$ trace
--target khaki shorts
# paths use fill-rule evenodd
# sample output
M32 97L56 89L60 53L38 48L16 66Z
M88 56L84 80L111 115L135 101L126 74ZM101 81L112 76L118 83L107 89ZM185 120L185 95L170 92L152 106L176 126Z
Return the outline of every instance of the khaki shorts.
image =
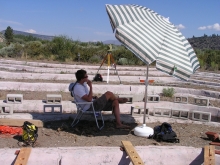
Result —
M113 101L107 101L106 96L103 94L102 96L93 101L93 104L95 111L103 111L101 110L106 111L112 111L112 107L113 109L112 105ZM91 106L88 110L88 111L92 111L93 110Z

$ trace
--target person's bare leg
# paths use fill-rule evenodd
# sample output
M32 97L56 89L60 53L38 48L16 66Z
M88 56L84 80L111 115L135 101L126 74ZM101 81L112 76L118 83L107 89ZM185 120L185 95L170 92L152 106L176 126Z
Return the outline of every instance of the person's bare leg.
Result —
M131 128L129 126L125 125L122 124L120 118L120 113L119 104L118 100L114 100L113 103L113 113L116 119L116 128Z
M105 95L107 99L107 100L111 100L113 101L118 98L112 93L113 92L107 91L105 94Z
M118 102L120 103L124 103L128 101L128 99L126 98L119 98L115 96L112 92L108 91L105 93L105 95L108 101L109 100L113 100L111 101L116 100L120 101Z

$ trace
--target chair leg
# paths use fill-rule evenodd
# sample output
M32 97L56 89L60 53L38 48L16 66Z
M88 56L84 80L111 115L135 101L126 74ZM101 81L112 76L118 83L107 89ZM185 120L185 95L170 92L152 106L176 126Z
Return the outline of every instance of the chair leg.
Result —
M104 126L104 121L103 116L101 112L102 111L94 111L96 110L93 111L96 122L97 127L100 131ZM102 126L100 126L97 119L96 112L99 112L102 120Z
M83 114L83 112L82 111L78 111L75 118L74 118L74 120L71 125L73 127L78 124L79 120L80 120ZM79 117L79 118L78 117ZM78 118L78 119L77 119Z

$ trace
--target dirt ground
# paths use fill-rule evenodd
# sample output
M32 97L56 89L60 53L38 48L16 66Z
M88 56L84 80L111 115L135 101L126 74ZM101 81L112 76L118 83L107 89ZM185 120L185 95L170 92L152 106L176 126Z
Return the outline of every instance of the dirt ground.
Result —
M180 141L180 143L157 142L153 139L148 139L143 137L139 137L133 134L134 128L138 125L134 123L130 124L127 124L131 126L131 129L116 129L115 126L114 121L105 121L105 127L100 131L98 130L94 121L81 121L74 128L70 127L72 120L69 120L62 121L57 121L47 122L43 128L39 128L38 133L38 138L36 143L34 147L63 147L86 146L115 146L121 147L121 140L129 140L135 146L143 146L154 145L171 146L175 145L182 146L190 146L198 148L201 148L209 144L210 141L204 133L208 131L219 132L219 128L211 126L194 124L190 124L170 123L173 129L176 133ZM21 136L15 135L8 135L0 134L0 148L19 148L22 144L20 141ZM162 123L148 123L147 126L153 128Z

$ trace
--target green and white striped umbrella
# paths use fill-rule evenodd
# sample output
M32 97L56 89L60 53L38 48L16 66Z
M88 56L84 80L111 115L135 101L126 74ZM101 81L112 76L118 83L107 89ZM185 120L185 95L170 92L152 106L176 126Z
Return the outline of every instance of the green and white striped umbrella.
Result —
M199 68L199 63L195 53L193 49L189 43L186 39L172 23L170 23L168 19L158 14L152 10L148 8L136 5L111 5L107 4L106 8L110 21L112 28L115 33L116 38L146 64L150 64L156 60L156 67L157 69L181 79L186 80Z

